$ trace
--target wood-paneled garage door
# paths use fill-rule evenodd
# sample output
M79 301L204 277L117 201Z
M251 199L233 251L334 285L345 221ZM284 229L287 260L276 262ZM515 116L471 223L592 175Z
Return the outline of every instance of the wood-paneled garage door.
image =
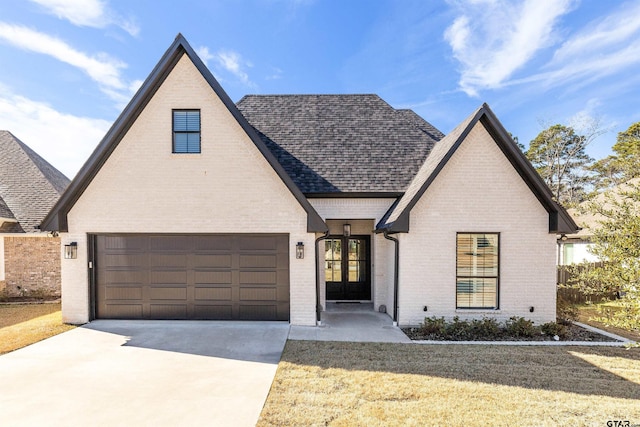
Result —
M95 317L106 319L195 319L218 320L289 320L289 235L255 234L231 234L223 235L94 235L95 255Z

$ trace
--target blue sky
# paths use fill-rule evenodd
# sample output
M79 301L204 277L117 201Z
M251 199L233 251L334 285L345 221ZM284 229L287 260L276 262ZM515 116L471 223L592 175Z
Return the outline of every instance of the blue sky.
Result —
M509 1L489 0L254 0L191 0L187 2L151 0L0 0L0 128L11 131L69 177L73 177L180 31L205 62L234 101L247 94L332 93L377 93L395 108L411 108L446 134L483 102L489 104L507 129L526 145L545 127L555 123L580 125L596 118L607 132L590 144L589 151L596 159L608 155L618 133L640 119L639 91L640 87L640 1L536 0Z

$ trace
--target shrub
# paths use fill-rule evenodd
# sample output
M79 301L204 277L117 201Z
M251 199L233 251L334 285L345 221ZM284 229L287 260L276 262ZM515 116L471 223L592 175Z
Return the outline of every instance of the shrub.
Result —
M445 317L437 318L434 316L430 318L425 318L423 322L419 328L420 332L426 335L435 335L439 337L444 336L446 328L446 322L444 318Z
M549 336L553 336L557 335L561 339L567 337L567 329L564 325L554 322L549 322L539 326L542 333Z
M453 322L446 325L446 335L448 339L455 340L470 340L475 338L473 332L472 328L469 322L460 320L458 316L453 318Z
M502 329L499 323L493 318L482 317L484 318L481 320L473 320L470 325L472 334L479 338L489 338L493 339L497 338L502 335Z
M505 329L507 334L516 337L531 337L536 334L537 330L532 321L519 317L514 316L507 320L505 324Z

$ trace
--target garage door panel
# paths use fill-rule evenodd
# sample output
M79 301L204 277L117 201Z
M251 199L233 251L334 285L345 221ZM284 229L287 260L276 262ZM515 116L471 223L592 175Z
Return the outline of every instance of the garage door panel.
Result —
M239 251L277 251L278 245L277 236L241 236L239 239Z
M109 283L113 285L122 284L133 284L142 285L145 280L145 273L140 270L111 270L105 272L104 276L104 280Z
M173 253L151 253L148 257L150 267L153 268L163 267L182 268L186 269L188 264L187 263L187 254Z
M234 320L232 305L228 304L224 305L194 305L194 319L209 320L207 319L226 320Z
M241 254L239 260L240 258L239 267L242 268L277 268L278 264L277 255L247 255Z
M187 319L187 304L151 304L149 312L149 318L162 320L163 319Z
M105 318L120 319L138 319L143 317L143 304L107 304L105 308Z
M273 305L241 305L239 308L239 320L283 320L285 319L278 319L277 306Z
M240 287L240 299L243 301L277 301L277 289L270 287L266 287L262 288L258 287Z
M198 301L215 300L226 301L232 299L232 289L229 285L228 287L195 287L195 300Z
M196 285L203 284L232 284L232 271L194 271L194 280Z
M142 237L132 236L104 236L104 248L111 250L125 250L130 252L137 251L142 252L146 250L146 238Z
M193 268L232 268L232 256L229 254L203 254L197 253L192 256Z
M289 235L236 235L96 235L96 316L100 318L198 319L289 320Z
M151 284L187 284L187 270L179 271L154 270L150 272L149 280Z
M240 285L253 284L266 284L275 285L277 282L277 273L274 271L240 271L239 279Z
M130 300L134 301L142 299L142 287L138 286L113 286L106 289L106 298L110 300Z
M194 236L194 247L195 251L220 251L227 252L232 250L233 243L234 239L233 236L224 236L218 235L215 239L211 239L210 236Z
M167 236L152 236L148 237L149 241L149 251L154 252L161 252L165 251L176 252L187 252L191 251L191 238L187 236L165 235Z
M187 300L187 287L157 287L151 286L149 292L149 298L152 300Z

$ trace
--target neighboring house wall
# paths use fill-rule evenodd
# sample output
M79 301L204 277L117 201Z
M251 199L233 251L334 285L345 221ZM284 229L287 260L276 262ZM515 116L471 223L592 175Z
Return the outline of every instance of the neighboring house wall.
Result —
M78 259L63 259L62 268L64 301L63 306L64 322L83 323L89 321L89 290L87 274L87 233L289 233L290 279L290 320L293 325L315 325L315 273L313 252L314 234L307 232L307 214L185 54L180 60L86 190L68 214L69 233L63 233L63 244L78 241ZM201 154L172 154L172 109L201 108ZM303 242L308 251L304 259L295 259L296 242Z
M558 265L568 265L584 263L584 262L593 263L601 261L598 257L592 254L589 250L594 244L587 241L575 241L573 242L561 242L560 246L560 255Z
M436 316L468 318L486 316L504 320L512 316L521 316L539 323L555 320L556 277L555 256L556 236L549 233L549 215L498 147L481 123L478 122L411 212L409 233L400 235L400 266L399 325L419 324L426 317ZM456 309L456 232L499 232L500 236L499 310L476 310ZM529 312L529 307L535 307L533 314ZM425 305L429 311L422 311Z
M392 243L379 234L374 234L375 226L390 207L396 199L378 198L362 198L358 199L352 198L313 198L308 200L321 217L326 221L331 235L341 235L343 231L342 224L351 223L353 235L371 235L371 263L372 285L372 297L374 309L378 310L381 305L385 305L387 309L391 314L393 293L388 291L393 285L393 264L389 271L388 258L393 256L393 248ZM320 274L320 304L326 308L325 295L326 287L324 271L324 244L320 242L319 268Z
M3 284L0 289L4 289L4 294L9 297L34 296L59 297L61 286L60 257L60 239L41 235L26 235L22 236L0 236L0 280Z

